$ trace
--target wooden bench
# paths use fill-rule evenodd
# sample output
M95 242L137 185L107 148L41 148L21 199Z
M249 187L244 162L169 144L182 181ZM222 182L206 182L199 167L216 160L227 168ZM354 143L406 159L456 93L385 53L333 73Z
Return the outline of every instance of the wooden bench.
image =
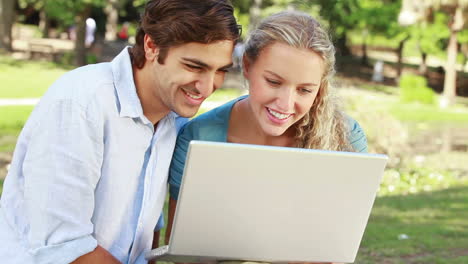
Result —
M59 54L55 49L53 45L46 43L43 41L30 41L29 44L28 50L30 59L39 58L45 58L50 60L57 61L58 55Z

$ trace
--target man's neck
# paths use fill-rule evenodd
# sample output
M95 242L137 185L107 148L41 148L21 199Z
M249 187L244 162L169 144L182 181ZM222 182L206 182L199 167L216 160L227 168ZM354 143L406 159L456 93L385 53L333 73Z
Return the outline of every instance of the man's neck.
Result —
M171 111L163 104L151 78L151 74L154 74L150 70L149 66L145 65L141 70L133 66L133 75L136 88L139 99L145 116L148 120L154 124L156 124Z

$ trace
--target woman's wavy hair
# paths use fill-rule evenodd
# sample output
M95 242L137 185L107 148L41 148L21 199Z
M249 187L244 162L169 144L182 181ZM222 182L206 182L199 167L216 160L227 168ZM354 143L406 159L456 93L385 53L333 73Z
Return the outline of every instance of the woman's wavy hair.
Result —
M145 4L145 9L140 22L136 37L136 43L131 50L132 63L138 68L142 68L146 61L144 47L144 38L145 34L149 35L153 42L158 46L160 50L158 58L158 63L163 64L168 52L169 48L192 42L207 44L223 40L229 40L236 42L240 35L241 29L237 23L234 16L234 8L229 0L150 0Z
M273 15L263 20L255 30L251 33L246 43L245 56L252 64L257 59L263 49L267 46L277 42L283 43L299 49L308 49L320 55L323 60L324 70L318 93L310 110L304 117L295 124L296 131L295 142L295 146L302 148L347 151L354 151L348 139L348 125L347 118L341 110L336 98L332 92L332 88L330 84L332 78L335 73L335 50L327 31L321 26L319 22L306 13L295 11L285 11Z

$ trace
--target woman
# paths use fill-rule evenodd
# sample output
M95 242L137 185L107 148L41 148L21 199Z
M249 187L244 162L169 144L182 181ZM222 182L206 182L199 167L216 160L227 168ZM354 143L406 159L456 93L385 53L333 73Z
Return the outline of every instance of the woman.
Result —
M169 176L171 198L170 203L170 220L174 212L189 142L193 140L201 140L305 148L344 151L367 152L366 138L358 123L343 113L339 108L333 96L330 81L334 73L335 50L326 32L317 21L305 13L288 11L276 14L264 20L255 31L253 31L245 45L245 53L243 59L243 74L249 85L249 96L243 96L208 112L192 120L182 129L177 141Z

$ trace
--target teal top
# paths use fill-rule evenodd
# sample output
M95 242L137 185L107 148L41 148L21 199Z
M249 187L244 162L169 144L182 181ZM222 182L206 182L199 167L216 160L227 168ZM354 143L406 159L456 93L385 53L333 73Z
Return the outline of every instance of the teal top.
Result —
M177 199L179 191L189 144L191 140L196 140L222 142L227 142L227 136L229 121L232 109L235 103L247 97L248 96L242 96L201 115L187 123L180 131L177 139L169 173L170 197ZM349 116L349 126L350 130L349 137L353 149L357 152L367 152L367 139L362 129L356 121Z

